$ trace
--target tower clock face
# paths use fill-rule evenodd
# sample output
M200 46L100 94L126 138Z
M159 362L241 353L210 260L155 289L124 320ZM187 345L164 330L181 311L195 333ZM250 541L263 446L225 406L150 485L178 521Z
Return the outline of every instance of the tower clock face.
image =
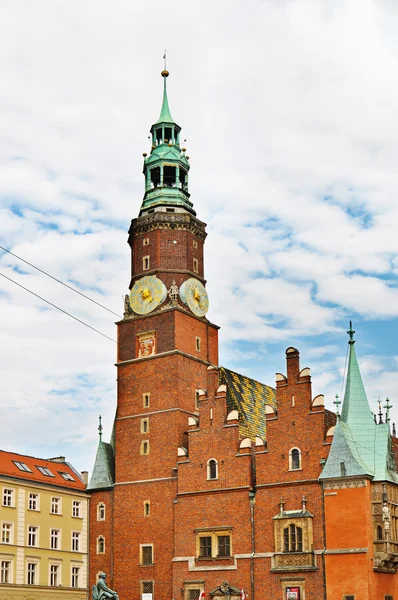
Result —
M163 282L155 276L145 276L138 280L134 285L130 293L130 304L133 311L138 314L146 314L153 311L156 307L164 301L167 295L167 289Z
M202 317L207 313L209 306L209 299L205 288L201 282L195 278L190 278L183 283L180 288L180 297L183 303L187 305L196 316Z

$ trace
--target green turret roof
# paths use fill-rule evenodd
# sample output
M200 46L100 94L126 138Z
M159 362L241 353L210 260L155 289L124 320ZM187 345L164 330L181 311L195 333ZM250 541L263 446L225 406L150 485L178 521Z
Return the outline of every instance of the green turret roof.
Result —
M115 476L114 457L114 429L113 427L111 442L107 443L102 441L102 431L101 418L100 416L99 427L99 437L100 437L93 470L87 489L87 491L113 488Z
M175 123L171 115L168 102L167 89L167 83L166 83L169 72L165 69L162 74L164 80L164 84L163 99L161 111L160 116L158 120L155 124L164 123Z
M329 455L321 475L321 479L332 478L343 476L367 475L377 481L391 481L398 482L398 477L393 454L389 423L376 424L369 406L356 356L353 337L354 332L350 326L349 358L345 394L341 416L337 421L334 435Z

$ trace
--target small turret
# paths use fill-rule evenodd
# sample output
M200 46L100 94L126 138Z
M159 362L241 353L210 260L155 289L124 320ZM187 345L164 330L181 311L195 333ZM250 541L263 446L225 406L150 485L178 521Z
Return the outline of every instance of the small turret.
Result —
M188 191L188 173L190 168L185 148L180 149L180 136L181 128L173 119L170 112L167 91L167 79L169 73L165 68L161 74L164 81L163 100L159 118L150 129L152 144L150 155L144 154L144 163L143 172L145 176L145 193L140 212L140 216L154 212L188 212L194 215L193 204L189 199L190 195Z

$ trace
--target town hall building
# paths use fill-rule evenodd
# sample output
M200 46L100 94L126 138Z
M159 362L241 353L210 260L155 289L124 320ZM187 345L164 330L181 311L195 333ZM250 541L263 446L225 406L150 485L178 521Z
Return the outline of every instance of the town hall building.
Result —
M116 415L109 443L102 440L102 425L94 468L88 488L90 495L90 584L95 583L100 572L106 572L108 585L118 591L121 600L198 600L202 594L209 600L321 600L398 600L398 510L397 439L390 432L388 401L384 418L374 418L369 407L356 358L352 326L349 331L349 356L345 394L340 413L338 400L336 414L325 408L323 395L312 396L310 369L300 365L299 350L290 346L272 385L266 385L221 366L218 357L218 327L206 318L208 303L203 255L207 227L197 216L189 191L189 158L179 139L181 130L170 114L166 85L169 72L163 70L164 94L160 117L151 128L151 151L144 158L145 191L139 215L131 221L128 241L131 251L130 295L125 298L124 318L118 322L117 391ZM104 424L110 433L113 424Z

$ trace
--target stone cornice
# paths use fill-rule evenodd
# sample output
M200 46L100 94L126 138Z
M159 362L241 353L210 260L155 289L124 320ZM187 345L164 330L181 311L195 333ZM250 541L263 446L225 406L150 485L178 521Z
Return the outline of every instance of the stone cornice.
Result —
M132 220L129 232L129 241L137 235L156 229L185 229L190 231L203 240L205 240L207 234L205 230L206 224L196 218L191 214L183 212L169 213L158 211Z

